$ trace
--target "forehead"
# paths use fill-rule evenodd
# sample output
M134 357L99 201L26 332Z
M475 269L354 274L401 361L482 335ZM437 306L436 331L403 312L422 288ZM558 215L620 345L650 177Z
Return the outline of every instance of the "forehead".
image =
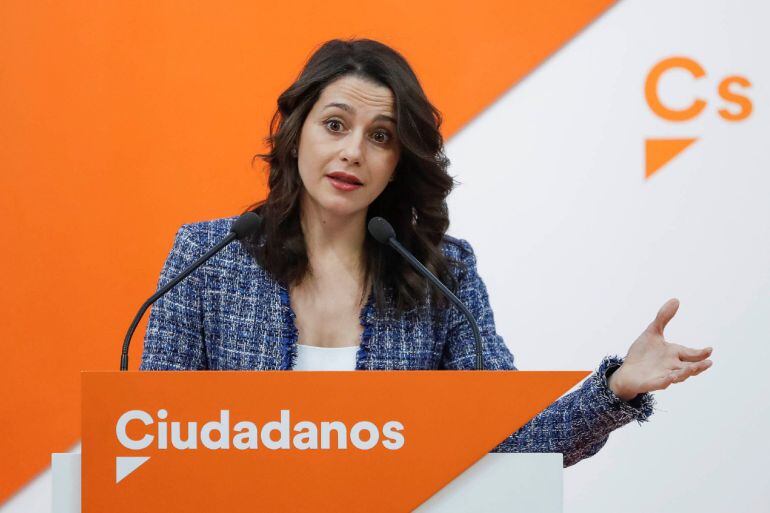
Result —
M357 77L345 76L327 85L322 92L315 106L319 110L329 110L333 108L342 108L353 113L364 112L371 114L384 114L393 115L394 109L394 95L388 87ZM329 104L339 104L333 107L328 107ZM340 106L340 104L347 105L349 109Z

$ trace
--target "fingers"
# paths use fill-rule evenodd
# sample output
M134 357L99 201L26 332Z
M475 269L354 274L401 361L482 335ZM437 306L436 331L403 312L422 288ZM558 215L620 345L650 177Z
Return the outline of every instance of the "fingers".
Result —
M673 383L676 376L672 371L670 373L660 376L652 381L650 384L650 391L658 390L662 390L667 388Z
M709 368L713 363L710 359L698 362L685 364L685 366L678 370L672 371L671 376L671 383L678 383L684 381L691 376L697 375Z
M684 362L698 362L705 359L711 355L713 351L713 347L708 347L700 349L689 348L684 346L675 345L679 359Z
M671 384L683 382L691 376L695 376L703 372L712 366L713 362L710 360L705 360L694 363L685 363L682 367L672 370L666 374L664 374L653 380L650 384L650 390L662 390L668 388Z
M710 368L713 363L711 360L706 360L700 364L700 365L699 369L692 373L691 376L695 376L701 373L707 369Z
M672 298L665 303L659 310L655 318L652 322L649 327L654 332L662 335L665 327L678 310L679 302L677 298Z

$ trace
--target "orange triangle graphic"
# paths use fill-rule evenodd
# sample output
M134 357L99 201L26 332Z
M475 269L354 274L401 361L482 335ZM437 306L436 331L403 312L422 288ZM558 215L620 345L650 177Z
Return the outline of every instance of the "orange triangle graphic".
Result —
M696 138L689 138L685 139L646 139L645 144L646 166L645 177L648 178L656 172L690 145L698 139Z

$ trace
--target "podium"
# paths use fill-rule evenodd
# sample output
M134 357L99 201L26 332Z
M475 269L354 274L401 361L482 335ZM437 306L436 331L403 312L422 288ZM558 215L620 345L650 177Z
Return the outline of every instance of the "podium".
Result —
M71 513L62 507L76 508L77 486L81 485L83 513L110 512L310 511L433 512L519 511L551 513L562 512L562 454L489 454L497 445L589 374L585 371L377 371L348 372L224 371L164 372L84 372L82 378L82 466L77 463L78 455L54 455L53 466L56 513Z
M486 455L417 508L413 513L495 513L500 512L563 513L563 456L559 453L509 454L491 453ZM56 453L52 455L53 505L52 513L81 513L81 454Z

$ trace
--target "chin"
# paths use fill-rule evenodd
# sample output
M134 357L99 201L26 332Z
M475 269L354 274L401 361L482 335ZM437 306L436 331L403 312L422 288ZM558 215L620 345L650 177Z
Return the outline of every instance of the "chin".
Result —
M328 200L321 203L322 209L332 215L337 216L350 216L358 213L363 210L365 211L368 206L359 202L355 202L347 198L329 198Z

